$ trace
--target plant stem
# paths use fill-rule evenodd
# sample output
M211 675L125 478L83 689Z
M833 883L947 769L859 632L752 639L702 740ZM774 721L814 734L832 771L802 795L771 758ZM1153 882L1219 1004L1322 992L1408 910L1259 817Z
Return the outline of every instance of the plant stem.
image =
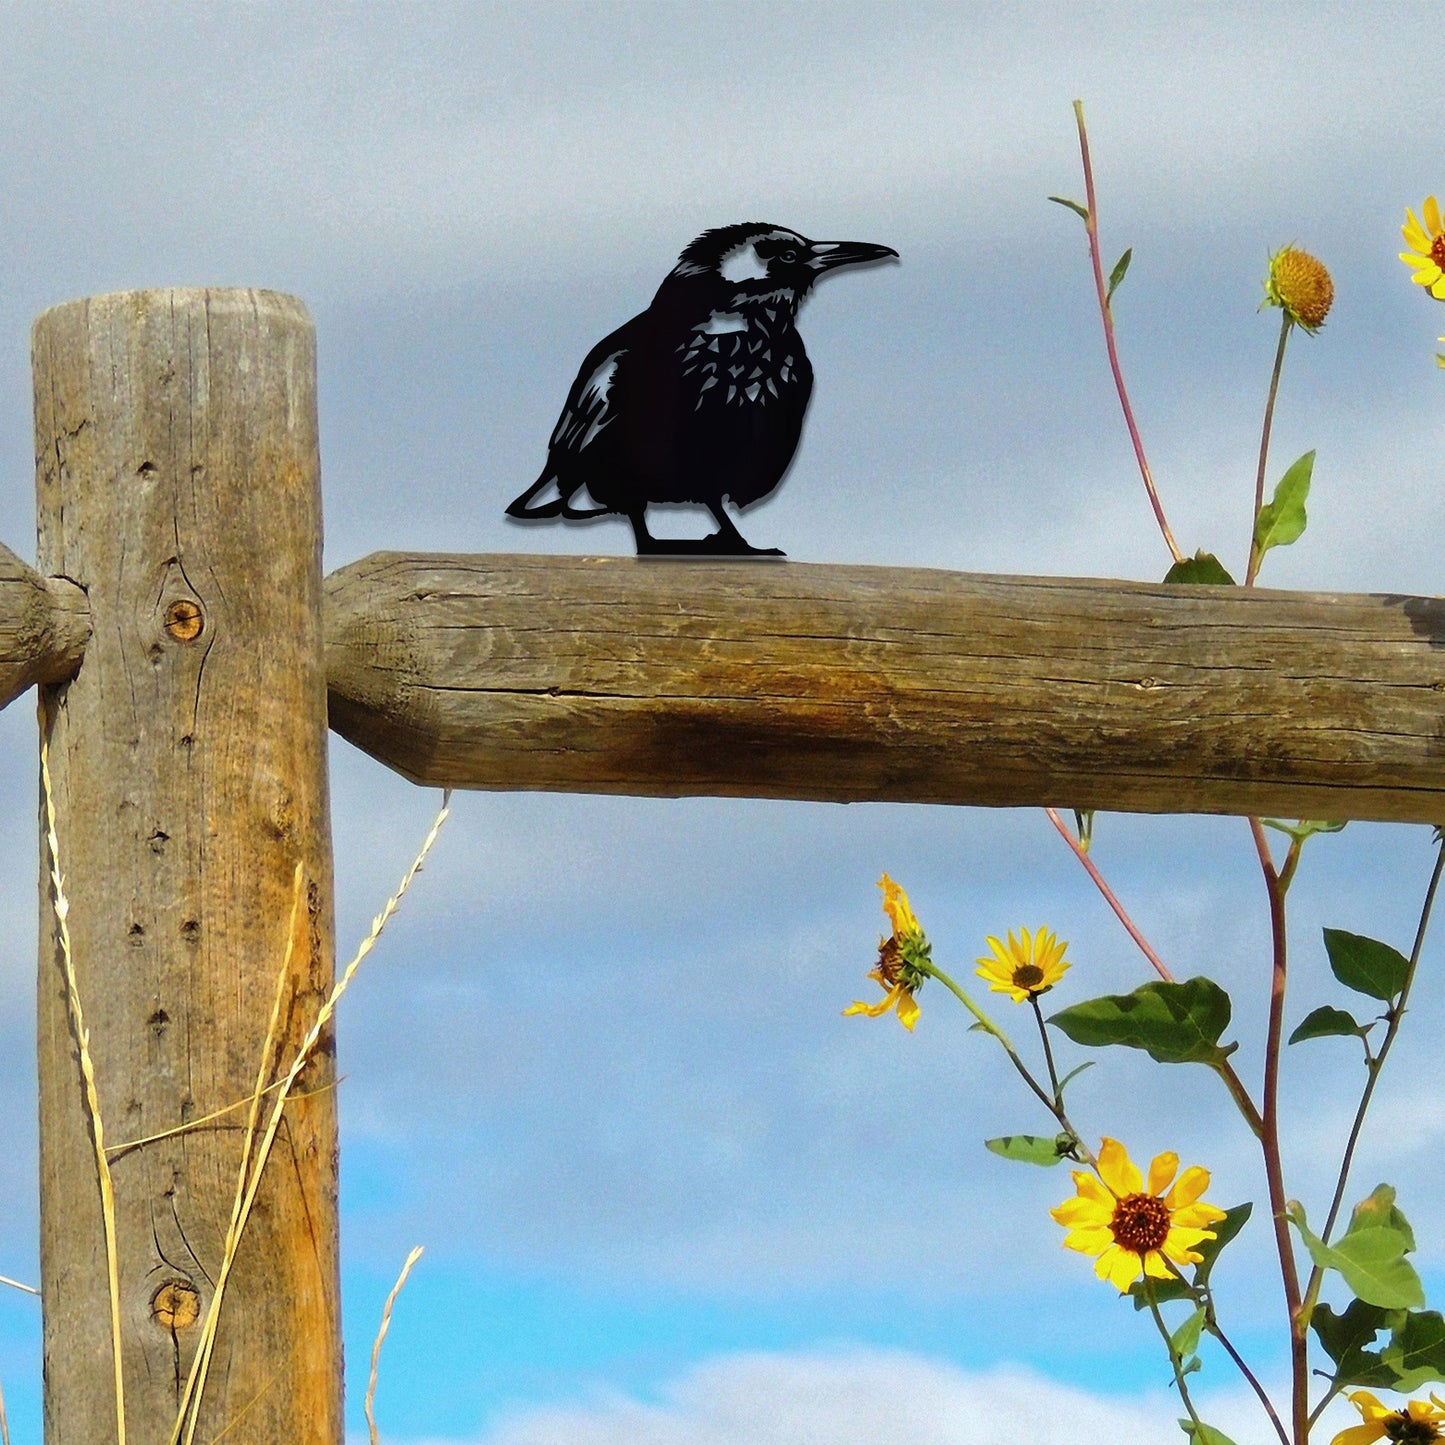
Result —
M1055 1102L1058 1108L1062 1108L1063 1100L1056 1067L1047 1033L1047 1029L1036 994L1030 993L1029 999L1039 1031L1041 1042Z
M1261 822L1252 816L1249 821L1266 884L1270 908L1273 957L1262 1098L1262 1145L1276 1244L1290 1325L1292 1389L1292 1420L1294 1445L1308 1445L1308 1344L1299 1277L1286 1212L1287 1203L1279 1138L1279 1070L1287 974L1285 906L1285 884L1275 867ZM1300 844L1298 839L1292 841L1286 871L1292 875Z
M1386 1031L1378 1054L1367 1062L1368 1076L1342 1158L1338 1179L1329 1210L1320 1238L1328 1243L1343 1201L1354 1154L1382 1067L1395 1039L1404 1016L1437 891L1445 868L1445 840L1441 841L1424 898L1404 984L1398 998L1388 1012ZM1304 1310L1306 1323L1317 1299L1323 1272L1317 1265L1310 1274L1304 1300Z
M982 1029L996 1039L1029 1089L1048 1111L1073 1142L1073 1157L1093 1168L1097 1166L1095 1157L1069 1119L1064 1107L1048 1043L1045 1037L1044 1046L1054 1092L1052 1098L1036 1081L1004 1031L988 1017L960 986L946 973L931 962L923 966L923 971L943 984L964 1004ZM1044 1026L1042 1017L1036 1009L1041 1031Z
M1173 975L1134 923L1110 888L1092 859L1072 833L1054 808L1048 806L1045 810L1050 820L1069 846L1125 929L1163 981L1174 982Z
M1250 546L1244 586L1252 586L1263 557L1257 548L1254 532L1263 504L1267 462L1273 415L1287 342L1293 324L1289 312L1285 309L1270 383L1263 423L1257 471Z
M1054 808L1048 807L1045 811L1050 820L1069 846L1121 923L1164 982L1175 982L1173 975L1141 933L1110 888L1097 866L1068 828ZM1246 1088L1231 1065L1226 1061L1215 1068L1254 1134L1259 1138L1262 1128L1261 1117Z
M1259 1400L1283 1445L1290 1445L1288 1435L1267 1393L1256 1376L1218 1324L1213 1314L1212 1295L1207 1306L1205 1330L1220 1343L1243 1376Z
M1111 306L1103 272L1097 226L1095 189L1082 102L1076 99L1073 105L1079 137L1086 196L1085 222L1092 266L1111 370L1141 475L1158 525L1175 563L1183 559L1173 536L1157 493L1128 395L1117 353Z
M1156 1302L1152 1282L1146 1274L1143 1278L1143 1292L1152 1316L1166 1345L1177 1390L1191 1422L1197 1428L1193 1438L1197 1441L1203 1426L1188 1391L1182 1361Z
M1005 1032L987 1016L962 988L945 972L930 962L921 966L923 972L936 979L951 991L969 1011L982 1029L998 1041L1032 1092L1058 1118L1054 1102L1033 1077Z

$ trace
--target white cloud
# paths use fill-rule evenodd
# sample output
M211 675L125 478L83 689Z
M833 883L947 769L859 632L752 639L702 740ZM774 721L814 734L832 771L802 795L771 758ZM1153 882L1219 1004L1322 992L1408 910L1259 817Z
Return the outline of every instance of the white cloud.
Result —
M476 1441L476 1445L771 1445L995 1445L999 1442L1112 1441L1136 1445L1178 1445L1178 1402L1156 1390L1135 1397L1111 1397L1064 1386L1017 1366L976 1373L901 1351L842 1351L810 1353L729 1355L707 1361L666 1385L652 1401L612 1392L577 1405L531 1407L511 1413ZM1234 1393L1207 1399L1204 1417L1242 1445L1265 1441L1267 1426L1254 1401ZM410 1440L406 1445L462 1445L458 1442ZM400 1445L405 1435L389 1434L386 1439Z

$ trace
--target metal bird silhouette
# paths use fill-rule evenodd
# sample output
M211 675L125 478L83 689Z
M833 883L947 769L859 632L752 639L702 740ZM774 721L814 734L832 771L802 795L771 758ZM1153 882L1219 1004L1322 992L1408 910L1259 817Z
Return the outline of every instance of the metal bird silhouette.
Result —
M744 509L778 487L795 454L814 377L795 320L803 299L821 276L834 269L898 256L886 246L855 242L815 242L789 229L764 223L743 223L704 232L686 247L647 309L599 342L585 358L551 437L546 464L536 482L507 507L507 516L524 520L589 518L619 513L631 523L638 553L781 556L780 550L754 548L743 538L722 504ZM651 536L644 515L651 504L703 504L717 521L717 531L699 540L666 540ZM585 490L592 505L574 505L574 498Z

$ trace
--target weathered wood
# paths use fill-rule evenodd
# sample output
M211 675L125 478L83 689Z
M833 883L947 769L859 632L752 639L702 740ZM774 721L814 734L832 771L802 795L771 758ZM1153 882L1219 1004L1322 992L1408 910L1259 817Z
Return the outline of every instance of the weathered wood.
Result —
M0 708L33 684L59 682L73 675L79 667L90 632L88 603L82 589L64 578L45 579L4 546L0 544Z
M379 552L326 579L327 664L332 727L415 782L476 788L1093 807L1123 811L1237 813L1421 821L1445 820L1445 601L1424 598L1309 594L836 566L525 556L409 556Z
M303 865L310 941L292 962L281 1052L288 1060L332 980L333 932L320 593L320 503L312 323L296 299L257 290L171 290L110 295L63 305L42 315L33 328L41 570L71 578L87 592L96 630L74 682L43 691L75 959L109 1144L151 1136L245 1098L253 1088L287 934L294 866ZM232 1278L197 1438L336 1445L341 1439L335 1124L329 1049L301 1081L310 1096L290 1108ZM114 1158L129 1438L144 1445L167 1441L199 1328L218 1274L242 1146L245 1110ZM92 1445L115 1439L107 1294L97 1177L47 886L44 844L39 987L42 1253L47 1445Z

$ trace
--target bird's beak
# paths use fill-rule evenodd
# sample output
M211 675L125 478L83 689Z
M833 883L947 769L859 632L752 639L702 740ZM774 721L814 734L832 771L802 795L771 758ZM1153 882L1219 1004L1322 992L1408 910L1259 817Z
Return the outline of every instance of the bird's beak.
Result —
M844 241L840 242L815 242L811 244L810 253L805 264L818 274L843 266L879 261L889 257L898 258L898 252L889 247L869 243Z

